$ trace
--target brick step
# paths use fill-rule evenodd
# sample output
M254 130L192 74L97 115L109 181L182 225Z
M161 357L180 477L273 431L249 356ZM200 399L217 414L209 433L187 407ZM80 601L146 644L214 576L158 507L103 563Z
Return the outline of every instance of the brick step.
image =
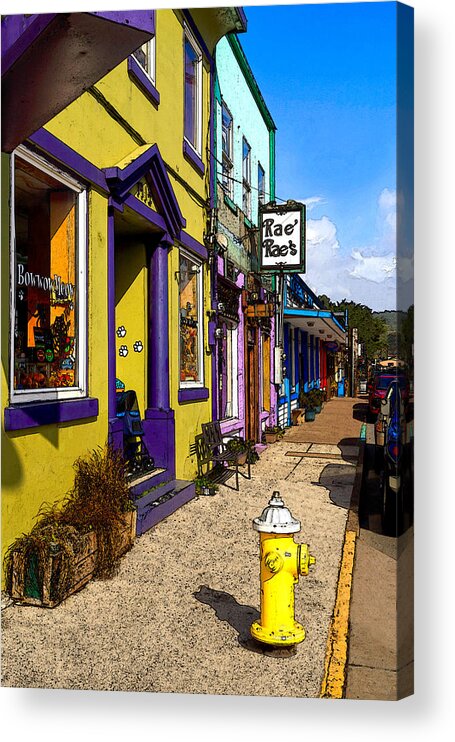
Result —
M159 522L175 511L190 500L195 496L195 486L193 481L183 480L170 480L158 486L145 492L134 499L134 503L137 509L137 516L136 535L140 536Z

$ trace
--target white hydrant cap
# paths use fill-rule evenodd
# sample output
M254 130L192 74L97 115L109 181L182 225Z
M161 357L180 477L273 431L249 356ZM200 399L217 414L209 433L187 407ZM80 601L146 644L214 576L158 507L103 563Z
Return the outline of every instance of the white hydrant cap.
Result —
M293 517L291 513L282 500L278 491L274 491L267 507L263 511L261 515L253 520L253 528L259 532L272 533L295 533L299 531L301 527L301 523Z

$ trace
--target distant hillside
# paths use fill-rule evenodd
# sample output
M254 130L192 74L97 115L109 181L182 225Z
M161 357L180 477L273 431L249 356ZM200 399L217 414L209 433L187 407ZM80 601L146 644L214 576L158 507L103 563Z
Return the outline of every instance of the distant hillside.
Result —
M385 321L389 326L392 331L396 332L397 330L398 322L406 317L406 312L403 311L387 310L382 312L373 312L373 316L381 319Z

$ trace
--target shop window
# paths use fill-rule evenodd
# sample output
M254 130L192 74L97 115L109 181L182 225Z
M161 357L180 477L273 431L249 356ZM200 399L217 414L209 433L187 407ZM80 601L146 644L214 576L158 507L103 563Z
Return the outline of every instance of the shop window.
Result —
M222 110L222 186L227 196L233 198L233 119L225 103L223 101Z
M24 148L20 146L12 156L12 230L11 271L12 281L11 382L11 402L20 402L60 399L85 396L86 357L85 351L86 304L85 269L86 236L85 231L86 209L86 194L83 188L68 176L58 171Z
M142 69L154 85L156 84L156 54L155 37L153 37L136 50L133 54L134 57Z
M190 33L186 29L184 40L184 135L185 139L193 148L201 157L202 145L202 54Z
M180 251L179 266L179 298L180 320L180 386L203 386L203 338L202 315L202 264L194 258Z
M242 207L245 215L249 220L251 217L251 148L246 139L243 137L242 148L242 172L243 192Z

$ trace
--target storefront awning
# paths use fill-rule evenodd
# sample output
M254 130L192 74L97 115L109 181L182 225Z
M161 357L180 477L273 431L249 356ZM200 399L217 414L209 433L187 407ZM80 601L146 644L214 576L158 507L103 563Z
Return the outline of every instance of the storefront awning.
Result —
M293 327L298 328L320 338L321 340L331 342L337 342L344 346L346 337L346 331L340 322L334 316L329 310L320 310L284 308L284 321Z

